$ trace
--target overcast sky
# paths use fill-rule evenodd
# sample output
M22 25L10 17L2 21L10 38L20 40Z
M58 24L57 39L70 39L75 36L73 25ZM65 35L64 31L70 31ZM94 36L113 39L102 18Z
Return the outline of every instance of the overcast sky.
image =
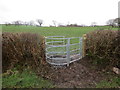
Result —
M120 0L0 0L0 23L9 22L17 20L28 21L32 20L41 19L44 21L44 25L53 25L52 20L54 20L58 22L59 23L64 24L73 23L89 25L92 23L90 22L97 22L97 24L101 25L106 24L106 21L110 19L113 19L118 17L118 3Z

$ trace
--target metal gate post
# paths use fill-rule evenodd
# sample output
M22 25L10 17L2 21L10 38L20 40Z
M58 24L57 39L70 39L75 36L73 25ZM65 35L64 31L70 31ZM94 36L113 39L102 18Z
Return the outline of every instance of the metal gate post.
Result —
M69 66L70 60L70 38L68 38L68 41L66 46L67 50L67 66Z
M81 55L81 38L79 36L79 43L80 53L80 57Z
M45 38L45 55L47 61L47 39L46 41L47 37L43 37Z
M79 43L80 53L80 57L81 59L83 55L82 54L82 45L83 41L82 43L83 39L84 38L79 37Z

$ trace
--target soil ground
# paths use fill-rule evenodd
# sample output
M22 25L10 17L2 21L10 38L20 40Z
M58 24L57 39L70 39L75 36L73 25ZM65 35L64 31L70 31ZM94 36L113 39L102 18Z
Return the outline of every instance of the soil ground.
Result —
M87 57L85 58L84 58L76 62L72 63L71 63L69 67L65 66L59 67L54 66L50 66L48 67L49 69L46 75L44 75L44 77L52 81L53 81L54 85L59 88L94 88L98 82L99 83L102 80L106 80L114 75L114 73L108 72L104 72L97 69L96 68L96 67L91 64L89 59Z

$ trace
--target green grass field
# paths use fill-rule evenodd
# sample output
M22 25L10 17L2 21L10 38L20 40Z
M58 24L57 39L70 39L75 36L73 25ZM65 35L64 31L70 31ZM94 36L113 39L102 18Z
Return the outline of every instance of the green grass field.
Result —
M28 26L13 26L15 25L8 26L2 25L2 32L24 32L37 33L44 36L54 36L58 35L58 36L73 37L81 37L82 35L91 31L98 30L102 30L109 29L116 30L119 28L112 28L108 26L104 26L100 27L102 26L92 27L42 27Z

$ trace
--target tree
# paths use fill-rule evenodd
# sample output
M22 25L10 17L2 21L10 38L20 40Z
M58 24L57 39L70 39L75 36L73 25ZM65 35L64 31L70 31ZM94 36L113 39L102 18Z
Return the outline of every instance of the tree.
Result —
M120 26L120 18L116 18L115 20L114 18L114 23L116 23L119 28Z
M34 21L32 19L29 23L29 25L33 26L34 25Z
M36 20L38 23L40 27L43 23L43 20L39 19Z
M24 25L27 26L29 25L29 22L24 22Z
M114 19L111 19L106 22L107 24L108 25L113 27L114 25Z
M96 22L92 22L91 25L91 26L95 27L97 23Z
M18 25L22 25L23 22L19 20L17 21L13 21L12 24L16 25L14 26Z
M7 26L11 25L11 23L7 22L5 22L6 27Z
M111 19L107 21L107 25L114 27L118 26L119 28L120 26L120 18L115 18L117 19Z
M52 21L55 27L56 27L56 23L58 23L54 20Z

